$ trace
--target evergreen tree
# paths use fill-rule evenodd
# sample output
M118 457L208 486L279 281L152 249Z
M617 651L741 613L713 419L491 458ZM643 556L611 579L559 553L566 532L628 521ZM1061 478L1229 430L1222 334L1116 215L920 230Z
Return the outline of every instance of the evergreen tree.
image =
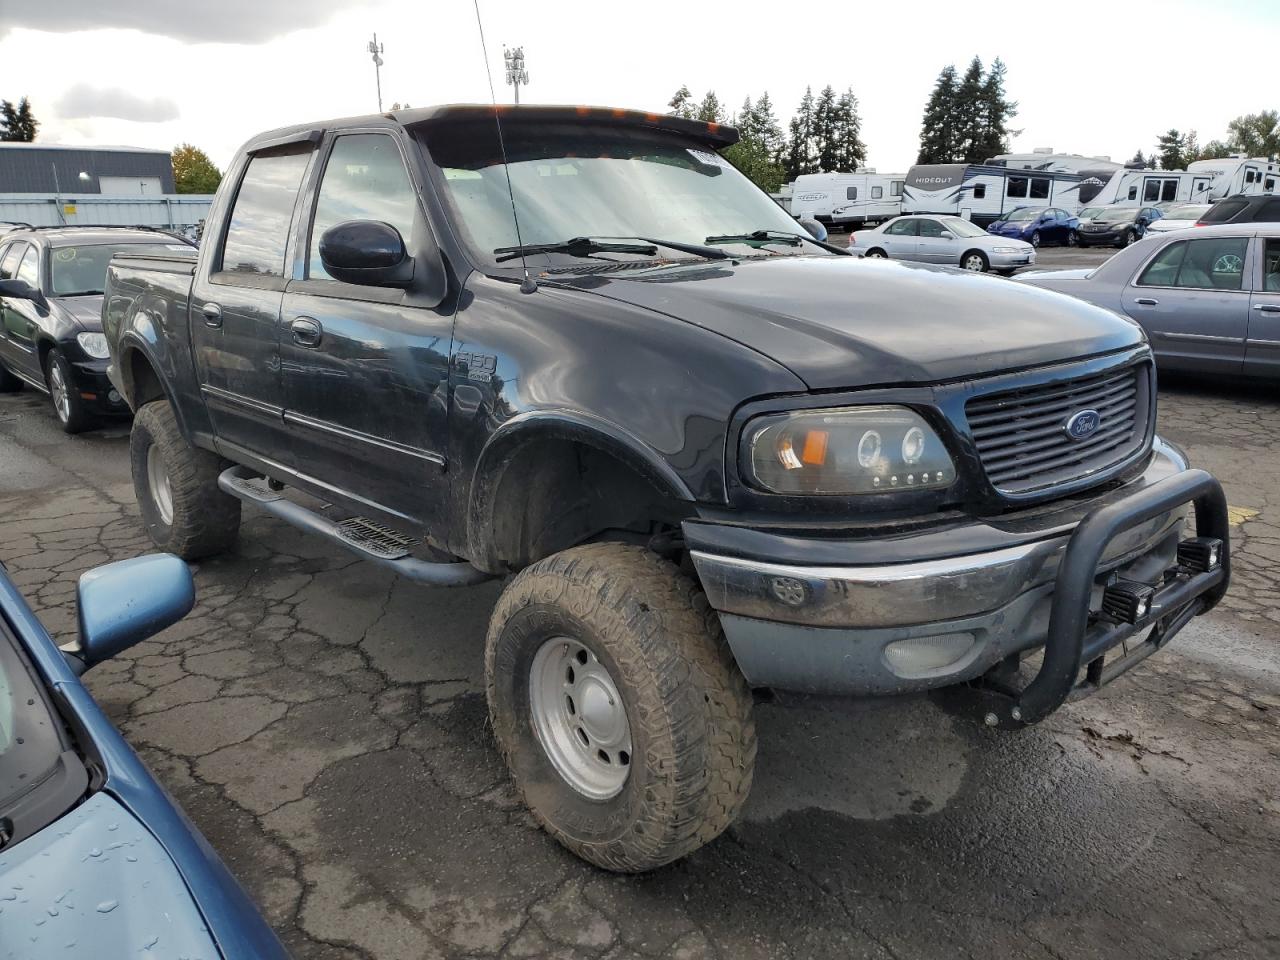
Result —
M210 194L216 191L221 179L222 174L204 151L184 142L172 151L172 163L176 188L178 194Z
M926 164L949 162L957 158L955 127L955 106L957 86L957 75L954 65L947 65L940 73L924 110L917 163Z
M694 117L694 105L692 95L687 85L682 84L669 102L669 114L689 119Z
M786 146L784 134L774 113L769 93L765 91L756 101L753 110L753 125L765 147L768 157L776 164L781 164Z
M725 157L766 192L775 192L781 187L783 171L776 157L776 141L781 139L781 133L769 107L766 93L762 99L766 108L766 112L761 112L758 105L753 105L750 96L746 98L739 114L731 120L738 129L739 141L723 151Z
M812 136L816 153L817 168L819 172L839 172L839 152L837 138L838 125L836 93L829 83L819 94L814 108Z
M705 122L718 123L726 122L724 110L717 96L713 90L708 90L703 99L698 106L694 114L694 118Z
M789 135L784 164L785 177L789 181L793 181L800 175L817 171L816 154L813 148L814 100L811 87L806 87L806 92L798 108L789 125Z
M27 97L23 96L16 106L8 100L0 100L0 141L33 142L36 138L40 123L34 116Z
M1137 169L1144 169L1148 166L1148 162L1142 150L1140 148L1126 165L1127 167Z
M966 159L972 162L983 162L997 155L1008 152L1011 132L1008 128L1008 121L1017 114L1017 103L1007 99L1004 83L1008 68L998 56L993 62L982 82L980 97L972 143Z
M984 107L982 100L984 81L984 71L981 59L974 55L957 88L954 110L956 127L956 147L958 155L955 159L967 162L976 162L975 153L982 138Z
M1167 170L1183 169L1185 163L1184 159L1186 143L1186 139L1178 130L1171 128L1163 135L1159 137L1156 150L1159 162L1160 169Z
M839 98L836 105L835 158L835 170L843 172L854 172L866 162L866 148L860 136L861 122L858 112L858 101L850 87Z

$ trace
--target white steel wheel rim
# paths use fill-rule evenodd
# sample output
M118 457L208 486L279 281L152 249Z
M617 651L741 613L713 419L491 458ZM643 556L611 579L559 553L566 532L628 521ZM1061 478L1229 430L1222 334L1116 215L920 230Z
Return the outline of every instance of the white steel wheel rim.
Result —
M629 724L623 701L607 668L584 645L568 637L554 637L544 642L534 657L530 670L530 705L532 724L543 750L557 772L578 793L591 800L608 800L622 791L629 774L632 750Z
M70 416L70 402L68 386L62 372L60 364L55 361L50 364L49 376L50 382L50 390L53 402L60 419L64 422L68 421Z
M157 446L153 444L148 448L146 466L149 492L163 523L170 526L173 521L173 504L172 487L170 479Z
M879 251L873 251L867 254L868 258L880 259L885 258L885 254Z
M981 272L984 268L982 258L977 255L971 255L964 260L964 269L975 272Z

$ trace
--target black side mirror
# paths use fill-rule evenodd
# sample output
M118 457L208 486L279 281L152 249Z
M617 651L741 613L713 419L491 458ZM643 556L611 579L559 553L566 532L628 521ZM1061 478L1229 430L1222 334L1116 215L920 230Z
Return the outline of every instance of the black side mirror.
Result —
M49 309L48 301L42 291L21 280L12 279L8 280L0 280L0 297L4 297L27 300L33 303L40 311L47 313Z
M341 282L359 285L401 288L407 288L414 278L414 259L408 256L403 239L396 228L384 222L368 220L355 220L340 223L326 230L320 239L319 250L322 264L332 278Z

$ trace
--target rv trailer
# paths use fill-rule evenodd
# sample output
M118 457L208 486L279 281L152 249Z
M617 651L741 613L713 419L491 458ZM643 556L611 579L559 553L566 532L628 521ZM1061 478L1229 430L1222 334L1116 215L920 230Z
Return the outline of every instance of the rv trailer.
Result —
M912 166L907 173L903 190L902 213L957 215L985 227L1016 209L1060 207L1074 213L1080 205L1079 191L1082 178L1080 174L1050 171L1033 171L996 165L955 163Z
M797 217L806 215L832 226L859 226L876 224L900 215L904 176L900 174L880 174L870 172L805 174L798 177L792 186L790 212Z
M1265 158L1249 158L1242 154L1236 154L1225 158L1198 160L1187 164L1187 171L1198 176L1209 176L1211 180L1208 199L1215 200L1240 194L1255 195L1276 193L1280 175L1280 164Z

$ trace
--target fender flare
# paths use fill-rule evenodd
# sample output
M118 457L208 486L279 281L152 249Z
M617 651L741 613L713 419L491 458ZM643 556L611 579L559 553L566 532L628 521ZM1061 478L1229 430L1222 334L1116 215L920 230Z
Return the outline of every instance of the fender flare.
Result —
M190 438L181 404L177 403L170 378L163 364L159 360L150 342L140 335L135 329L131 328L121 336L118 349L119 363L113 363L116 369L122 391L132 406L135 386L132 380L133 354L140 353L159 381L165 398L171 405L180 431L185 438Z
M580 411L536 410L520 414L508 420L487 440L474 468L469 493L467 515L467 540L473 559L487 558L489 550L489 528L498 490L511 460L518 451L529 443L545 440L568 440L591 446L613 456L673 499L690 502L696 500L687 484L660 453L641 440L610 421Z

